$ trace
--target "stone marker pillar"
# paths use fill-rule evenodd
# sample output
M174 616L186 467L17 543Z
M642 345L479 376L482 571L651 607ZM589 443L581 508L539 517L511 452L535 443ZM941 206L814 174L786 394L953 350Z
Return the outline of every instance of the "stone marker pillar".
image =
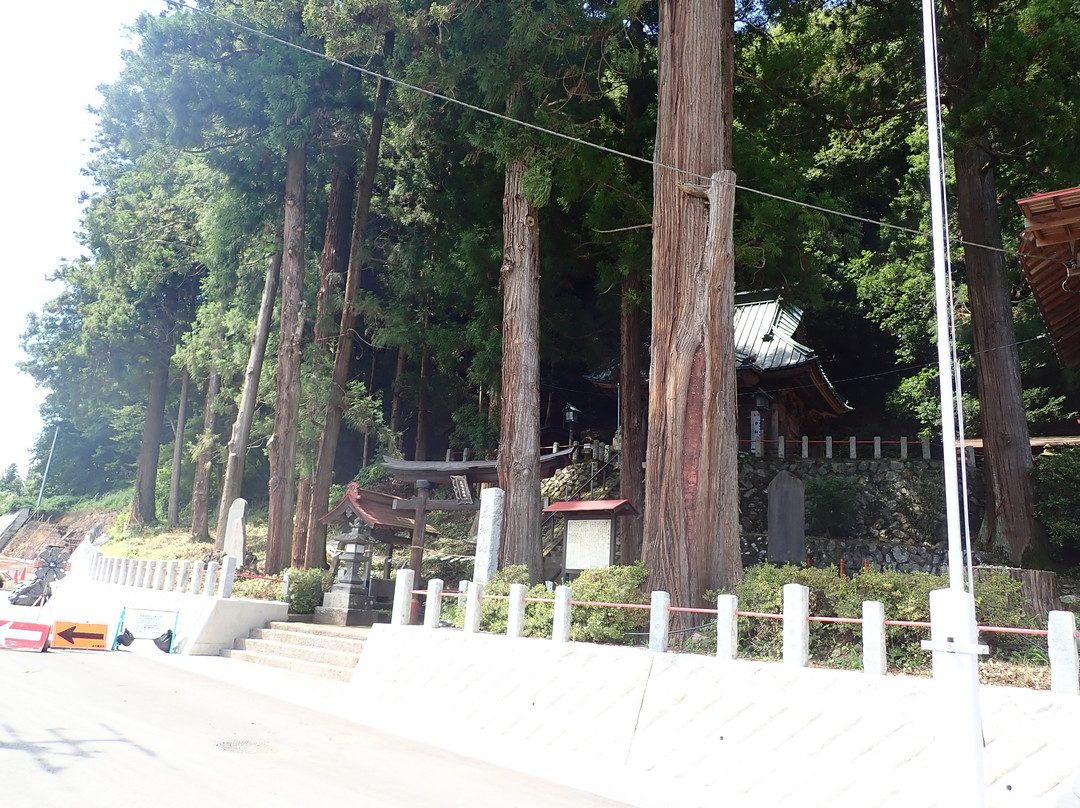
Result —
M805 519L805 496L803 482L793 474L785 470L778 473L768 485L768 528L767 557L770 562L802 564L806 558Z
M225 555L232 556L239 560L241 567L244 562L246 547L245 517L247 501L242 498L236 498L229 507L223 549Z
M505 492L502 488L492 487L481 491L474 575L473 580L484 584L491 579L497 571L505 500Z

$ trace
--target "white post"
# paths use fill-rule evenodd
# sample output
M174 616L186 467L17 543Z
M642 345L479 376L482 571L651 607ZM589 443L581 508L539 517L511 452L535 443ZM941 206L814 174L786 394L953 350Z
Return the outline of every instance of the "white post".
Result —
M756 434L754 441L754 453L756 457L764 457L764 442L763 431Z
M506 633L508 637L523 637L525 609L525 598L527 587L523 584L514 584L510 586L508 605L508 616Z
M654 590L651 595L649 650L655 653L664 653L668 650L670 626L670 594L664 591L658 591Z
M803 435L801 439L801 454L803 459L807 459L809 456L809 440L808 436Z
M175 591L176 585L176 578L178 566L178 561L174 559L169 561L166 567L166 572L164 584L165 591Z
M923 459L931 459L931 454L930 437L922 437L922 453Z
M940 686L944 711L941 725L945 730L946 749L950 750L952 778L942 782L944 790L942 804L961 807L982 808L985 804L985 786L983 762L983 741L978 686L978 653L987 653L987 648L978 644L973 595L953 587L931 591L929 595L931 618L931 640L922 643L924 649L931 650L934 681ZM946 455L952 449L946 445Z
M908 438L905 436L900 436L900 458L904 460L908 459Z
M189 590L189 594L196 595L200 593L203 581L203 574L206 566L204 561L199 560L194 563L192 569Z
M570 638L571 614L570 602L572 595L572 590L570 586L560 585L555 589L555 597L552 639L557 642L568 642Z
M874 459L880 460L882 457L882 441L880 436L874 436Z
M729 594L720 594L717 600L718 615L717 620L717 659L726 660L735 660L738 656L738 622L736 613L737 609L737 596Z
M444 582L440 579L434 578L429 579L426 598L424 624L425 628L432 629L438 628L441 620L442 606L442 597Z
M850 459L857 459L857 442L855 436L849 436L849 455Z
M809 661L809 591L807 587L799 584L790 583L783 586L783 664L806 667Z
M785 435L779 434L777 441L777 454L778 458L783 459L785 458Z
M152 585L152 589L159 590L163 589L167 572L167 561L162 560L157 563L157 568Z
M413 587L414 574L413 570L403 568L398 571L395 583L395 591L391 617L391 625L402 626L409 624L411 608L411 591Z
M865 673L878 676L886 675L887 669L885 627L884 623L885 615L883 603L874 601L864 601L862 607L862 622L863 668Z
M138 567L136 559L124 558L124 583L128 586L134 586Z
M833 440L832 436L826 436L825 441L825 455L827 459L832 459L833 455Z
M1079 668L1076 635L1076 618L1074 613L1067 611L1050 611L1048 621L1048 644L1051 672L1051 692L1080 695L1080 683L1078 683L1078 670Z
M467 591L464 627L464 632L468 634L473 634L478 633L480 629L482 597L484 588L484 582L475 581L470 584Z
M182 593L187 589L190 574L191 562L187 560L180 561L180 563L176 587L174 591Z
M230 598L232 593L238 560L235 556L227 555L223 559L223 564L217 592L217 596L221 598Z
M201 590L201 593L207 595L214 595L216 591L216 580L220 563L217 561L212 561L207 565L204 585Z

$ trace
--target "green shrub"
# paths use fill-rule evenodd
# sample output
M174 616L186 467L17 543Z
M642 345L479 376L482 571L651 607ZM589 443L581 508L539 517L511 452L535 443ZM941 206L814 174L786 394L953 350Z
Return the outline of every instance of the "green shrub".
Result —
M882 602L887 620L929 622L929 592L948 587L947 576L889 571L863 570L850 578L840 576L836 566L822 569L792 566L776 567L765 565L748 568L736 588L739 611L782 613L784 584L799 583L809 588L811 616L860 618L864 600ZM993 573L976 583L976 615L979 625L1037 627L1038 621L1024 612L1020 583L1004 573ZM859 624L810 622L810 657L815 663L835 667L861 667L862 636ZM780 659L782 652L782 620L739 617L739 656L755 659ZM886 643L889 666L901 670L926 669L931 656L921 649L921 640L929 638L929 628L886 626ZM1030 644L1016 635L989 633L981 635L995 657L1008 658L1030 651ZM690 645L692 651L715 652L715 628L701 631Z
M282 573L289 576L289 591L288 596L289 612L295 614L313 614L317 606L321 606L324 593L328 590L332 583L329 572L321 569L303 569L289 568Z
M805 496L807 523L811 535L834 537L849 537L857 524L858 513L856 499L862 488L862 483L858 478L835 475L827 475L808 479L805 484Z
M283 583L262 578L245 578L237 577L234 582L231 597L240 598L279 601L284 600Z
M1033 470L1033 490L1036 516L1045 529L1050 542L1057 548L1068 548L1075 554L1080 543L1080 487L1077 483L1080 478L1080 447L1068 447L1050 452L1045 452L1037 458Z
M584 571L571 583L573 600L595 602L644 604L650 601L643 589L647 573L640 561L632 566L614 566L602 569ZM627 633L646 630L649 620L648 610L606 607L574 606L571 611L570 638L575 641L620 644L627 643ZM555 604L548 602L526 602L523 634L530 637L551 637ZM508 600L484 600L481 606L481 630L496 633L505 633L509 611ZM485 586L484 595L507 596L513 583L527 583L527 569L523 566L511 566L499 571ZM464 626L464 605L459 598L457 603L443 605L443 619L459 627ZM525 597L553 601L554 595L542 583L527 590Z

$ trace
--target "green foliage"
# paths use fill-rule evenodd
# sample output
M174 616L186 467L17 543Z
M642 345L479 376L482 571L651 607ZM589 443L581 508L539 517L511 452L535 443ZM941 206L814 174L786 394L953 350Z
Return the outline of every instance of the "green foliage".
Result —
M835 475L826 475L809 478L805 484L805 497L808 528L812 535L835 537L845 537L850 535L858 519L857 497L861 491L861 482L858 478Z
M241 598L263 600L284 601L284 588L282 583L275 581L258 578L247 578L237 577L233 583L232 598Z
M641 562L628 566L615 566L582 572L571 584L573 601L581 601L624 604L646 604L650 600L644 589L647 573ZM571 610L570 636L573 641L615 644L629 644L629 634L646 630L649 622L649 610L590 606L574 606ZM553 594L542 583L527 589L526 596L550 602L526 603L523 634L530 637L551 637L554 614ZM522 564L501 569L485 586L483 595L508 596L511 584L527 584L527 570ZM485 600L481 607L481 630L505 634L509 609L507 600ZM460 627L464 624L464 604L454 604L444 609L444 618Z
M297 614L312 614L318 606L322 605L323 596L332 584L329 572L321 569L310 569L304 570L293 568L289 568L282 573L289 576L289 587L288 600L290 613Z
M1067 447L1049 452L1045 452L1036 459L1033 470L1033 488L1036 516L1044 527L1051 543L1059 549L1070 548L1074 554L1080 542L1080 447Z
M947 577L922 573L864 570L851 577L840 576L837 569L763 565L749 568L736 588L739 611L782 614L784 584L797 583L809 588L811 616L860 618L863 601L878 601L884 605L886 620L929 622L929 592L949 586ZM1038 622L1024 611L1020 583L1006 574L994 572L976 584L976 616L980 625L1036 627ZM810 655L814 663L835 667L861 667L861 630L857 624L810 622ZM739 656L756 659L780 659L782 648L782 620L739 617ZM929 637L929 628L886 626L887 657L890 667L904 671L925 668L929 663L929 654L921 650L920 641ZM1004 634L989 633L982 636L996 657L1009 658L1028 646L1022 641ZM701 632L693 650L715 651L715 630Z

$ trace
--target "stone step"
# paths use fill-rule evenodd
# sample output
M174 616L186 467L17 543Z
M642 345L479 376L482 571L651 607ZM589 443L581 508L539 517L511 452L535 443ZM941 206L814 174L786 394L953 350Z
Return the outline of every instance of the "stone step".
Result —
M235 642L235 650L249 651L264 655L313 662L351 669L355 667L359 659L359 651L353 652L315 646L248 637Z
M270 655L247 650L233 649L225 649L220 654L225 657L250 663L258 664L281 669L286 669L309 676L338 681L350 681L354 669L274 655Z
M275 628L253 629L249 636L249 640L263 640L288 645L294 645L338 651L354 654L359 654L363 648L365 637L357 636L345 637Z
M346 639L366 639L370 634L370 627L361 627L339 626L302 621L271 621L266 624L266 629L287 631L307 635L316 635Z

